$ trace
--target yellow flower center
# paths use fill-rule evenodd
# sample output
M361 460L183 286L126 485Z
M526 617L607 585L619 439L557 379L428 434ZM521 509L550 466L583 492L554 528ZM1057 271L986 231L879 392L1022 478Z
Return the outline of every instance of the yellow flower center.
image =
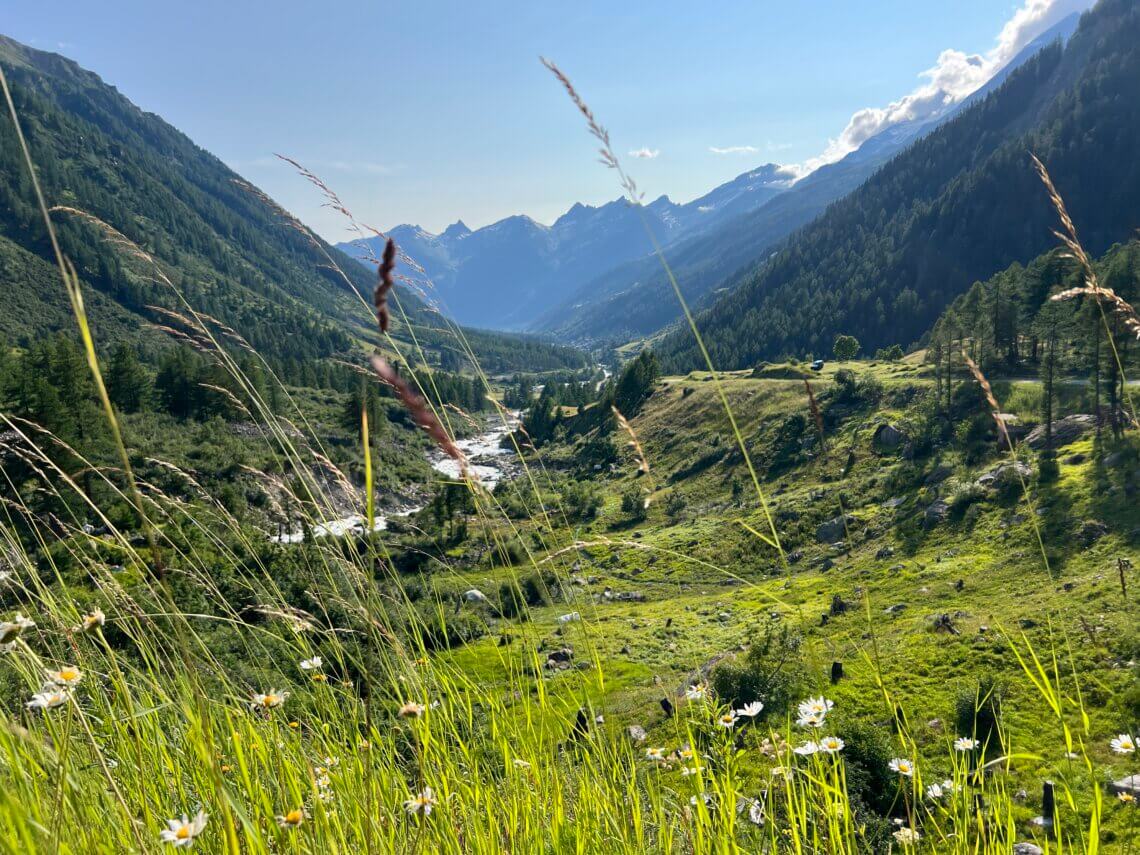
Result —
M78 672L73 669L64 669L59 672L58 676L62 681L69 682L74 681L78 676Z
M295 809L288 813L285 818L287 823L295 825L301 823L303 816L301 809Z
M191 833L189 825L182 825L175 834L176 838L181 840L188 839Z

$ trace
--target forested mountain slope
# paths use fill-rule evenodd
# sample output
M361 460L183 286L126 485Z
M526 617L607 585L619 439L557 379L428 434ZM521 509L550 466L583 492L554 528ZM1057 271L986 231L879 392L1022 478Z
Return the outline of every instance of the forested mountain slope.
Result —
M824 165L781 194L750 211L721 221L698 235L684 236L665 248L665 254L687 301L697 308L756 270L782 241L823 213L829 205L856 189L892 157L999 88L1010 74L1052 43L1068 41L1080 18L1074 13L1055 24L1030 43L977 92L935 116L892 125L837 162ZM566 300L538 320L532 327L572 342L622 341L650 335L680 317L682 312L658 257L648 254L587 281Z
M1028 152L1036 152L1050 168L1090 251L1099 255L1112 243L1128 236L1140 221L1140 167L1134 155L1140 145L1140 120L1134 108L1140 89L1140 8L1125 0L1103 0L1082 22L1067 46L1048 48L1012 74L998 90L907 150L799 234L768 262L738 282L697 320L716 365L730 369L780 354L824 353L838 333L856 333L866 349L918 340L944 307L977 280L1016 261L1027 261L1050 247L1055 215L1032 168ZM691 332L678 330L665 339L660 353L669 369L689 369L700 362Z
M347 353L372 334L371 313L352 289L369 299L375 276L284 217L279 209L217 159L155 115L143 112L100 78L67 59L0 37L0 56L48 203L76 208L108 223L154 257L191 307L238 331L257 352L294 376L303 361ZM0 330L9 341L31 341L52 330L71 330L73 322L11 121L0 122ZM108 245L97 227L69 213L55 214L63 248L92 294L89 301L94 323L103 338L137 337L170 320L152 306L181 310L180 297L125 260L122 250ZM442 321L411 293L401 288L400 301L415 325L423 325L420 344L439 351L461 349ZM537 356L528 342L521 363L578 361L577 355L554 351ZM508 349L503 340L474 335L473 342L501 355ZM331 255L345 275L332 270Z

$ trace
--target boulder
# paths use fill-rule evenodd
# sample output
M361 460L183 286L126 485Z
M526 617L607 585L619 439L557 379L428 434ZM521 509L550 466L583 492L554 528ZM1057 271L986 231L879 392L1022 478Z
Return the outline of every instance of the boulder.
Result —
M1030 842L1019 842L1013 846L1012 855L1043 855L1043 850L1036 845Z
M1083 523L1077 531L1076 536L1081 545L1086 548L1109 533L1109 528L1105 523L1095 520L1088 520Z
M934 527L944 520L947 516L949 511L949 506L945 501L937 500L925 509L923 516L923 524L924 528L929 529Z
M976 480L975 484L980 487L990 489L999 489L1029 481L1033 474L1032 467L1021 461L1004 462L985 473Z
M816 540L820 543L830 544L845 539L846 529L855 523L856 519L852 514L833 518L819 525L816 532Z
M885 449L898 449L907 439L906 434L894 425L884 423L877 427L872 437L872 441L875 445Z
M1091 430L1095 429L1097 420L1095 415L1089 414L1074 414L1052 422L1053 444L1054 448L1072 443ZM1028 434L1025 439L1026 444L1035 449L1045 448L1045 425L1039 425Z
M644 743L647 738L647 734L644 728L639 725L632 725L627 728L627 734L629 738L633 743L638 744Z
M943 464L935 467L925 478L924 483L929 486L940 483L952 475L953 471L952 467Z

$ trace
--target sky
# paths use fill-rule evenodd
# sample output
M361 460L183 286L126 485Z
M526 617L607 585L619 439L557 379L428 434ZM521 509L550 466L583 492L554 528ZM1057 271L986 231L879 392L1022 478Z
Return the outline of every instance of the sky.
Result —
M664 194L683 203L758 165L775 161L803 173L838 158L890 123L927 114L970 93L1043 29L1093 0L733 0L626 2L587 0L416 0L319 4L302 0L198 0L192 4L143 0L7 2L0 31L34 47L62 53L94 71L145 110L158 113L332 241L352 239L346 225L275 153L287 154L322 176L363 222L381 228L412 222L436 233L459 218L474 229L519 212L549 224L574 203L599 204L621 195L615 176L597 162L592 138L539 57L557 62L611 133L614 147L648 199Z

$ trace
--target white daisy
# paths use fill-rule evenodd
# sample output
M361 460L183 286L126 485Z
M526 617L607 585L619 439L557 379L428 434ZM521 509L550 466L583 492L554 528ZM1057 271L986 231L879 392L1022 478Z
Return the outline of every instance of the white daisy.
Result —
M72 688L80 682L83 676L83 672L74 666L65 666L55 671L50 670L46 671L46 675L47 685L63 688Z
M0 645L7 646L13 644L25 630L36 627L36 623L24 617L21 613L17 613L12 621L0 622Z
M835 754L844 748L845 744L843 740L834 736L827 736L818 741L818 750L823 752Z
M719 716L718 723L722 728L730 729L734 727L737 721L737 713L733 711L729 711Z
M425 787L423 791L404 801L404 807L409 815L416 815L429 816L437 802L430 787Z
M1110 746L1113 751L1118 754L1131 754L1135 752L1136 747L1134 738L1128 734L1121 734L1111 740Z
M905 758L894 758L888 764L891 771L895 772L901 776L908 777L913 777L915 769L913 762Z
M160 831L160 840L173 846L190 849L194 844L195 838L202 833L209 817L203 812L199 811L192 820L183 815L180 819L173 819L167 820L167 828Z
M826 720L824 714L816 712L802 714L797 720L797 726L805 728L822 728Z
M64 688L57 688L48 686L42 691L33 695L31 699L25 705L28 710L38 710L47 711L61 706L67 702L70 696L68 690Z
M662 747L648 747L645 752L647 759L656 762L665 762L665 749Z
M306 818L306 814L303 808L297 808L287 812L286 814L276 816L276 822L281 828L294 829L300 826Z
M689 685L689 687L686 691L686 698L690 701L695 701L704 699L708 693L708 686L704 683Z
M96 609L90 613L83 615L79 625L73 628L73 631L80 634L93 634L105 625L106 617L102 610Z
M280 691L276 689L272 689L268 692L255 694L252 699L249 705L252 711L257 711L268 712L283 705L290 693L286 691Z
M958 737L953 744L956 751L963 752L973 751L979 744L977 740L969 737Z
M793 749L794 753L801 756L809 756L815 754L820 750L820 746L814 741L808 741L802 745L798 746Z
M932 800L940 800L946 794L942 786L937 783L932 783L925 788L926 796Z
M819 697L811 697L799 704L798 709L800 717L806 717L811 715L826 716L834 706L834 702L821 696Z
M299 667L305 671L313 671L320 670L323 665L323 659L318 655L299 662Z
M753 718L760 714L764 707L763 703L760 701L754 701L735 711L737 716Z

